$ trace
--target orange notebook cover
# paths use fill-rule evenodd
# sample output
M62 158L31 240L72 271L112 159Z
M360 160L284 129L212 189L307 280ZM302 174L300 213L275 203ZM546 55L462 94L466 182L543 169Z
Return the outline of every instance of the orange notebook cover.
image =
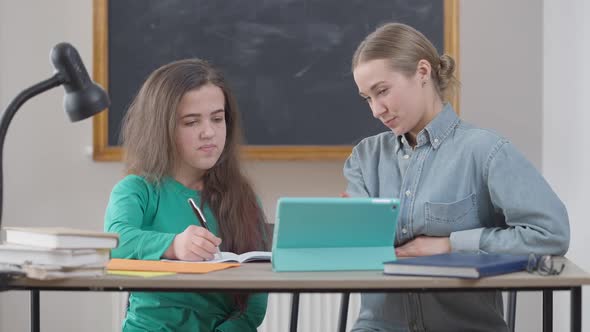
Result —
M193 273L206 273L239 266L241 265L237 263L202 263L196 264L188 262L177 262L163 261L147 260L119 259L115 258L110 260L107 266L108 270L146 271L159 272Z

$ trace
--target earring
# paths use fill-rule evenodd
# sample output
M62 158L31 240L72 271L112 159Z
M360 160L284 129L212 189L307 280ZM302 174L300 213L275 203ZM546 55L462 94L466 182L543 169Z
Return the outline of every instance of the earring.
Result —
M422 87L424 87L425 86L427 81L425 80L423 81L422 82Z

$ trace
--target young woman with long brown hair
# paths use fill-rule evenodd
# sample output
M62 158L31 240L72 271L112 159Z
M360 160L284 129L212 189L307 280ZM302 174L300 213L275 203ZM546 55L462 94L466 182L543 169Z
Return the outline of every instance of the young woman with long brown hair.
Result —
M223 251L240 253L268 248L264 228L265 217L251 186L240 170L239 153L241 136L236 102L221 73L206 62L198 59L175 61L154 71L145 82L128 111L122 127L122 135L127 176L113 188L105 217L105 230L120 234L120 246L112 251L112 257L147 260L176 259L200 261L213 258L219 245ZM242 294L152 293L133 292L130 296L128 313L123 326L123 331L255 331L265 317L267 294L246 295ZM190 197L202 206L210 230L200 227L187 201Z

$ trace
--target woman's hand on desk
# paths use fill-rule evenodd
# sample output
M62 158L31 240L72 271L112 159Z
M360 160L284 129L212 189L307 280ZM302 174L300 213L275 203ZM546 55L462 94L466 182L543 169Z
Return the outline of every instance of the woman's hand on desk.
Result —
M194 225L191 225L184 230L181 234L176 235L172 243L163 255L162 257L168 259L174 259L190 261L200 261L212 259L217 252L217 248L221 243L221 239L217 237L205 228Z
M399 247L395 248L396 256L401 257L411 257L432 255L445 253L449 253L451 250L450 240L449 237L438 237L420 236L406 243Z

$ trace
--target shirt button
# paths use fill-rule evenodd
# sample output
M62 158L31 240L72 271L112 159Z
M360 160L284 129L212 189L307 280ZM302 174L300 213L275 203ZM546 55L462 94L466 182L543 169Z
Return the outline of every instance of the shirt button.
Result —
M408 231L406 227L403 227L401 231L402 231L403 234L406 234Z
M436 143L440 142L439 141L438 138L435 138L434 141Z
M405 159L409 159L409 155L407 154L402 157Z
M411 191L407 190L405 193L406 196L409 197L411 196Z

